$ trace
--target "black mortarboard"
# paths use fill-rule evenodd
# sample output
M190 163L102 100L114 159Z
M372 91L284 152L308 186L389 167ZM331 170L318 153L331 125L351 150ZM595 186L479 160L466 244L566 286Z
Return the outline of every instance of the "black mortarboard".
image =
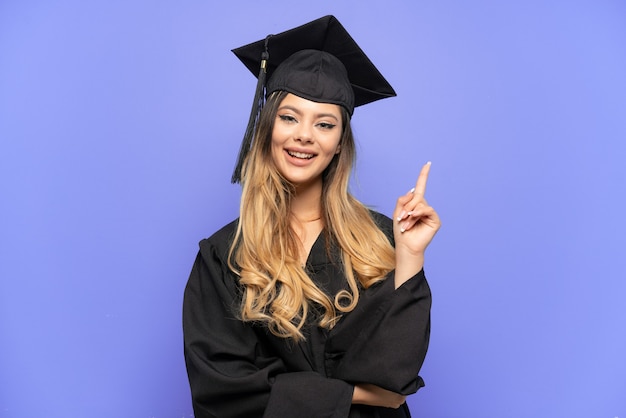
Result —
M266 96L275 91L283 90L313 101L341 105L352 115L354 107L397 95L393 89L337 19L333 16L326 16L303 25L276 35L270 35L264 39L232 50L253 74L258 75L258 84L249 122L239 155L238 162L232 177L233 182L239 182L242 166L251 144L256 122Z

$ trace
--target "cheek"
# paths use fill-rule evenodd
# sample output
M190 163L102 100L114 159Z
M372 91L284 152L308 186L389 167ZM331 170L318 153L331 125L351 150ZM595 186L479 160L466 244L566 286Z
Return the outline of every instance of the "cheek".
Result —
M334 150L333 154L339 154L341 150L341 136L337 137L339 138L335 138L334 142L336 145L334 146Z
M277 149L282 148L282 143L280 133L275 128L274 130L271 137L270 145L271 153L273 154L275 153Z
M282 128L278 125L275 125L272 131L271 140L271 144L272 148L277 147L282 147L287 139L288 139L290 134L288 130Z

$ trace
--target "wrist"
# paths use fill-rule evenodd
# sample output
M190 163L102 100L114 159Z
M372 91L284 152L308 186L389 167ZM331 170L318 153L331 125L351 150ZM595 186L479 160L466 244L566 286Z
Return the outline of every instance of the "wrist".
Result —
M366 396L364 389L358 385L355 385L354 387L352 399L352 404L364 404L366 399L365 394Z
M396 265L394 279L396 289L403 285L403 284L422 270L424 265L424 252L417 254L413 254L409 256L396 254Z

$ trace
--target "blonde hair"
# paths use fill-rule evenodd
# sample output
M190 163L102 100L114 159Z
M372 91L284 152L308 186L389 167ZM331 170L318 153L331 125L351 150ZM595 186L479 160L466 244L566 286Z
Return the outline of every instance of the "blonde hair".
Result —
M290 224L290 206L295 188L278 173L271 156L271 137L278 107L287 93L275 92L269 98L261 113L253 144L242 170L242 191L239 222L229 256L229 268L239 276L243 291L240 314L243 321L265 323L272 334L283 338L304 339L301 330L310 314L317 315L318 326L332 328L343 313L352 311L358 303L360 287L367 288L383 279L395 266L394 250L386 236L376 225L368 209L348 192L350 174L355 157L355 146L347 112L343 110L343 129L340 145L341 152L335 156L323 174L322 213L327 238L336 240L341 251L341 256L349 290L341 290L332 300L314 283L300 263L301 244Z

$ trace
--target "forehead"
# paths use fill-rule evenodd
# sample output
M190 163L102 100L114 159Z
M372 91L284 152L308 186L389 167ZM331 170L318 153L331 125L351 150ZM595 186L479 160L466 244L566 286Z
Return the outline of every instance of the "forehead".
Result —
M289 92L280 103L279 108L286 108L286 107L301 113L324 114L328 114L333 115L339 119L341 116L341 108L339 105L328 103L323 103L317 102L300 97Z

